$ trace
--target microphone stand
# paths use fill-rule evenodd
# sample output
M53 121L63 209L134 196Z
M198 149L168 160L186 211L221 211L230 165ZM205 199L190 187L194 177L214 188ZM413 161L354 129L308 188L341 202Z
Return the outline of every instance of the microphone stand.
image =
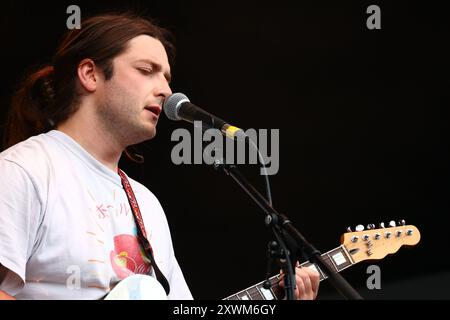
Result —
M267 201L247 180L241 173L236 166L227 164L222 161L217 160L214 164L214 168L220 168L236 182L256 203L264 212L266 215L265 221L266 225L271 226L280 245L283 249L287 259L285 275L285 289L287 293L287 298L293 298L292 291L293 287L290 281L295 278L295 274L292 269L296 259L292 262L289 256L296 250L290 252L287 248L282 235L286 232L287 240L293 240L297 248L302 252L303 256L311 262L317 264L323 273L327 275L330 282L341 295L347 299L354 300L361 300L363 299L355 289L337 272L324 262L319 251L310 243L304 237L293 225L287 216L277 212Z
M271 254L279 257L280 261L282 270L284 274L284 282L286 297L287 300L294 300L295 290L296 286L295 275L295 261L298 259L291 259L291 254L294 258L294 251L290 250L284 239L282 235L282 231L277 226L272 223L273 220L267 219L268 215L265 222L267 226L271 226L274 233L274 235L277 240L276 242L279 247L281 247L279 251Z

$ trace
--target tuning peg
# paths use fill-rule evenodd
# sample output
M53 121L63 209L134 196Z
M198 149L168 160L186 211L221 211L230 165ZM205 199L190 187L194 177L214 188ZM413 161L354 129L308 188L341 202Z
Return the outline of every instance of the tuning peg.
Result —
M367 227L368 230L375 229L375 225L373 224L368 224Z
M404 219L402 219L398 221L398 225L400 225L404 226L406 223Z
M359 231L357 232L362 231L364 230L364 226L360 224L361 225L357 225L355 228L355 231Z
M352 230L350 226L349 225L346 229L347 232L352 232Z
M385 228L385 226L384 222L380 222L382 223L379 223L379 228Z
M391 220L389 223L390 228L391 227L395 227L396 225L395 221Z

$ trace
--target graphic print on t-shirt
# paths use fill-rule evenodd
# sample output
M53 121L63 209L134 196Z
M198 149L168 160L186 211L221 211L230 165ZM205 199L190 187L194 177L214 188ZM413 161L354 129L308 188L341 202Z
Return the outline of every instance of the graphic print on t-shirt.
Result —
M128 234L122 234L114 236L114 250L110 254L110 259L112 267L114 271L121 280L133 274L148 274L150 270L150 266L143 250L142 249L136 236Z

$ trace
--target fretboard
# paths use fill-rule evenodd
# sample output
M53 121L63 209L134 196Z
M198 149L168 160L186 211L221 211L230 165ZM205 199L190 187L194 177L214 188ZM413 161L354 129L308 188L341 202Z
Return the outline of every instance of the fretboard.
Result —
M281 276L277 275L268 279L270 283L270 288L265 289L263 285L265 281L259 283L226 298L223 300L276 300L281 299L284 295L284 290L278 286ZM339 272L353 265L354 264L349 254L343 245L338 247L323 254L322 253L323 262L333 269ZM316 264L309 262L301 263L301 267L309 267L320 273L320 281L328 278Z

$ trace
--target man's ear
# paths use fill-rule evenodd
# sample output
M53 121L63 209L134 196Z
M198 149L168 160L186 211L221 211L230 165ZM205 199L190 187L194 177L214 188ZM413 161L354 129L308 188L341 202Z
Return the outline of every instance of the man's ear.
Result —
M77 71L78 76L80 83L83 88L89 92L94 92L97 88L99 80L99 74L95 64L92 59L84 59L79 63Z

